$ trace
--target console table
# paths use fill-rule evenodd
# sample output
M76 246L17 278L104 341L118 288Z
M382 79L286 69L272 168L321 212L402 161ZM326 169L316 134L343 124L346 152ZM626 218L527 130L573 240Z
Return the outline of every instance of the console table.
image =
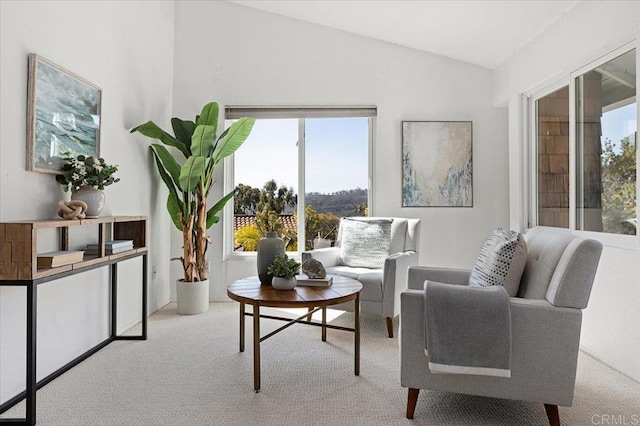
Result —
M118 340L147 340L147 216L111 216L78 220L43 220L10 222L0 223L0 286L18 286L26 288L26 390L0 406L0 414L26 398L26 418L0 418L0 423L35 425L36 421L36 390L42 387L112 342ZM37 290L38 285L105 266L110 266L110 334L108 338L41 380L36 382ZM140 335L117 336L117 267L119 262L142 256L142 331ZM58 267L38 269L37 264L38 246L38 230L54 229L59 232L60 250L69 250L69 233L74 229L90 225L97 226L98 255L85 255L83 261ZM109 231L112 239L123 240L133 240L135 246L131 250L107 256L105 249L105 238Z

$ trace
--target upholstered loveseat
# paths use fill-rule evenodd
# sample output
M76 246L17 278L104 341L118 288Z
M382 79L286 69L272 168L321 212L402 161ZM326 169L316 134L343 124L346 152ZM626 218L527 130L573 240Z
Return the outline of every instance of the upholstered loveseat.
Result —
M406 282L407 270L409 266L419 264L420 219L394 218L359 217L355 218L345 218L341 221L335 246L302 252L302 262L310 258L315 258L321 262L329 274L345 276L355 279L362 283L363 289L361 295L361 312L385 317L387 322L387 330L389 337L393 337L393 318L400 314L400 293L407 287ZM342 245L345 234L345 220L354 221L373 222L383 220L391 220L389 249L382 266L378 268L356 267L344 265L345 254ZM337 305L334 308L351 311L353 308L352 303Z

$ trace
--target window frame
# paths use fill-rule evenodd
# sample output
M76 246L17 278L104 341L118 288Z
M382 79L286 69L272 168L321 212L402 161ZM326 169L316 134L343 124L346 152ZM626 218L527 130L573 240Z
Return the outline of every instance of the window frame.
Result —
M298 182L297 216L304 218L305 202L305 148L306 138L305 129L306 119L311 118L368 118L368 152L367 159L368 177L367 200L370 216L373 216L374 207L373 202L373 153L375 137L376 116L370 117L357 116L349 117L339 114L351 111L376 111L378 107L272 107L236 107L228 106L225 110L225 123L236 118L228 118L228 110L235 108L242 109L246 108L249 113L253 112L260 116L256 119L278 118L285 119L298 119ZM233 250L234 233L233 226L233 203L227 203L223 210L224 217L223 236L223 260L243 260L252 259L257 256L257 252L237 252ZM234 180L235 172L235 155L224 158L223 168L224 194L234 190L236 184ZM298 252L287 252L288 256L299 257L304 248L306 239L304 223L304 219L298 222ZM289 115L297 112L305 117L293 117ZM334 111L338 115L331 115Z
M526 153L528 157L526 172L526 182L525 186L528 190L526 219L527 223L527 229L533 226L537 226L538 220L538 155L537 132L537 113L536 102L550 94L564 87L569 86L569 81L568 76L557 80L534 92L527 96L526 110L527 122L527 129L526 129L528 140ZM570 195L572 190L570 183L569 191ZM573 197L570 196L570 204ZM571 157L570 159L570 169L571 167ZM569 209L571 212L571 203Z
M538 221L537 212L537 148L537 120L535 102L539 99L565 86L569 85L569 228L553 228L563 229L580 236L597 240L607 246L626 249L640 250L640 231L635 235L628 235L576 229L577 221L577 160L576 120L577 116L576 99L576 79L582 75L609 61L635 49L636 53L636 65L640 62L638 53L640 49L637 42L633 40L594 59L586 64L565 73L560 77L556 76L524 93L521 99L521 105L523 112L524 155L523 188L528 192L524 198L524 212L525 226L527 230L537 225ZM636 216L640 211L640 167L636 167L636 199ZM638 87L636 83L636 121L640 116L640 106L638 102ZM640 150L636 150L636 166L640 165ZM637 71L636 67L636 82L640 81Z

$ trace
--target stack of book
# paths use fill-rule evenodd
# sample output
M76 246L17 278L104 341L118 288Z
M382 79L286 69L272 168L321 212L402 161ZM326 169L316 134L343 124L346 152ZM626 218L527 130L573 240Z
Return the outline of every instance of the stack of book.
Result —
M297 285L306 286L314 286L327 287L332 285L333 276L328 276L325 278L317 278L315 279L309 278L303 275L296 276Z
M39 269L56 267L70 264L78 262L83 260L84 251L56 251L54 252L43 253L37 255L37 266Z
M133 249L133 240L114 240L105 242L105 255L110 255L119 253ZM97 255L99 246L98 244L88 244L86 253L89 255Z

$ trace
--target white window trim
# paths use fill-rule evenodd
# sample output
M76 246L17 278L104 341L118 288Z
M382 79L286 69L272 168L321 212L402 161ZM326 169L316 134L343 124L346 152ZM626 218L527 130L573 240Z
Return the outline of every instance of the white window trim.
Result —
M303 119L298 119L298 183L297 206L297 210L298 218L304 218L305 202L306 184L305 179L301 178L301 176L305 176L306 137L306 121ZM305 234L306 230L305 227L301 227L298 222L297 238L297 245L298 249L297 253L301 252L300 247L304 250L306 238Z
M233 220L234 214L233 203L226 204L223 210L223 261L236 260L251 260L256 258L257 252L237 252L233 250ZM303 118L337 118L329 114L325 116L311 115L307 117L300 117L298 129L298 202L298 217L304 216L305 198L304 199L305 183L299 176L304 176L305 168L305 122ZM373 216L373 199L374 169L373 152L375 139L376 117L368 117L368 186L367 190L369 216ZM223 167L224 195L235 189L234 176L234 155L224 158ZM300 248L305 246L304 227L298 234L298 252L286 252L289 256L298 258L302 252ZM265 114L262 118L275 118ZM305 107L290 107L304 109ZM306 107L312 110L316 107ZM362 107L372 109L377 107ZM230 119L225 116L225 122ZM256 109L261 107L250 107ZM359 107L348 107L355 109Z
M579 230L576 229L576 133L575 82L577 77L631 50L636 49L636 65L640 64L640 47L636 40L632 40L611 51L592 60L585 65L579 67L559 78L557 73L552 78L530 90L523 93L520 100L522 110L523 146L526 148L522 150L523 160L523 187L529 192L524 198L526 204L523 208L526 231L537 224L537 151L535 105L536 100L564 86L569 85L569 171L570 183L569 218L570 222L568 232L586 238L590 238L601 242L604 246L623 249L640 250L640 231L635 236L600 232ZM636 203L637 217L640 210L640 168L637 168ZM636 163L640 165L640 150L636 151ZM635 97L637 108L637 118L640 118L640 106ZM636 71L636 88L640 82L640 77Z

